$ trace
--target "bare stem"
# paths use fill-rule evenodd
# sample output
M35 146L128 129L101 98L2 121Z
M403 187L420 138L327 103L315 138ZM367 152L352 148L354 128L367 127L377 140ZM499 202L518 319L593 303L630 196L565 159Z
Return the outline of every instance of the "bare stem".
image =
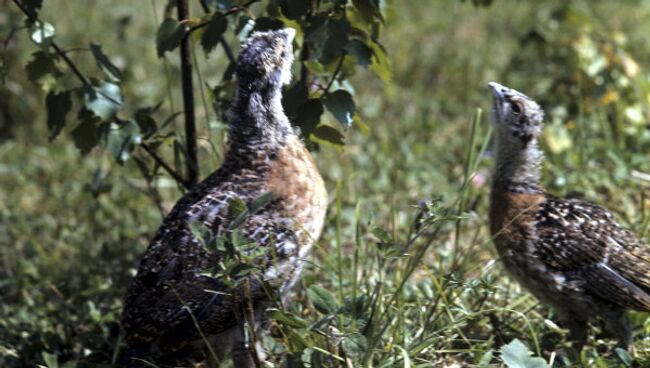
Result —
M161 167L171 176L179 183L189 190L192 187L186 181L161 158L157 154L154 150L145 143L141 143L141 147L153 158L157 165Z
M194 108L193 84L192 69L191 47L189 38L185 37L181 42L180 48L182 88L183 96L185 123L186 149L187 155L186 160L187 176L186 183L191 187L198 183L199 174L198 163L197 143L195 113ZM177 9L179 21L182 22L189 20L189 9L188 0L179 0L177 4Z

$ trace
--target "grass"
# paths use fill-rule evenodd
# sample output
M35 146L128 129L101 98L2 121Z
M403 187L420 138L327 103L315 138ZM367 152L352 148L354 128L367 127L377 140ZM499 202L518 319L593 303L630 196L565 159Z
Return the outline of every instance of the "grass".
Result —
M474 8L470 3L413 1L407 4L393 3L383 39L394 65L394 82L387 86L364 72L356 78L357 102L370 133L351 128L344 151L324 146L315 156L332 198L325 228L290 307L273 314L273 336L264 340L276 367L288 362L317 366L460 366L503 367L498 350L517 337L532 351L547 361L562 359L553 351L561 345L566 331L552 323L554 314L506 276L493 248L487 226L490 158L487 81L496 79L539 98L546 111L544 183L554 194L580 196L613 209L620 222L647 237L650 220L648 190L650 132L647 128L650 65L639 63L650 55L646 40L648 5L577 2L567 10L557 1L523 4L498 1L488 8ZM12 127L14 137L0 142L0 348L1 366L110 366L120 352L119 317L122 295L152 234L162 216L132 160L121 168L99 151L82 159L66 138L47 144L41 102L19 71L32 48L19 43L8 85L23 86L20 94L9 94L16 114L28 123ZM71 19L74 1L46 8L67 45L84 45L90 40L102 41L109 54L124 58L138 102L168 100L164 69L177 70L172 58L166 67L156 60L152 37L156 25L151 4L141 4L135 13L130 2L111 2L105 14ZM624 360L612 351L613 339L596 323L590 334L590 342L576 366L594 367L625 366ZM637 366L650 365L650 320L647 313L631 312L638 352ZM198 110L204 125L200 133L219 147L223 131L202 103ZM104 35L120 18L132 14L126 35L134 48L124 48ZM154 181L164 212L181 194L171 181L162 179ZM204 176L218 165L221 157L204 139L201 149ZM219 75L219 58L204 61L198 54L203 76ZM544 36L544 43L521 42L531 30ZM179 102L177 82L171 80L171 99ZM634 74L629 60L635 60L639 70Z

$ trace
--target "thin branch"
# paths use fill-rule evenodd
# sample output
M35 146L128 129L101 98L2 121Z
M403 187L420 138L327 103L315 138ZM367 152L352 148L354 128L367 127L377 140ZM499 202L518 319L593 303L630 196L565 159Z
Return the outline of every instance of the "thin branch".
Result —
M173 169L161 158L157 154L154 150L145 143L141 143L140 145L154 160L157 164L161 167L171 176L179 183L183 185L187 190L191 189L191 186Z
M84 86L90 86L89 80L85 77L71 59L67 56L65 51L60 48L53 40L50 45L60 57L64 60L66 64ZM178 183L182 184L185 188L190 189L190 188L184 179L178 174L167 164L149 147L144 142L139 145L144 148L147 153L156 161L159 166L163 167ZM17 7L21 10L31 23L35 24L39 21L37 18L32 16L26 7L18 0L13 0ZM109 100L114 101L110 96L106 96Z
M65 62L68 66L82 83L85 87L91 84L89 82L86 78L80 71L72 61L60 47L53 41L49 44ZM17 0L12 0L16 4L29 20L30 22L34 24L38 23L38 19L32 16L29 11L21 2Z
M186 36L181 42L180 48L181 66L182 90L183 96L185 123L186 149L187 153L186 161L187 173L187 178L186 183L192 186L198 183L199 173L195 116L194 105L193 86L192 65L190 40ZM182 22L189 20L189 7L188 0L179 0L177 4L177 9L179 21Z
M341 70L345 56L347 56L343 53L340 58L336 68L333 74L331 79L325 89L325 93L329 92L330 89L337 77Z

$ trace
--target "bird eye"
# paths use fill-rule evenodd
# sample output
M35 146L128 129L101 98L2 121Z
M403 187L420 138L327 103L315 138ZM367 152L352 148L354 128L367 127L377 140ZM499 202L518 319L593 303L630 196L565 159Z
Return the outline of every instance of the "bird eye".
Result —
M511 105L511 109L514 113L519 114L523 111L523 107L521 103L517 101L513 101Z

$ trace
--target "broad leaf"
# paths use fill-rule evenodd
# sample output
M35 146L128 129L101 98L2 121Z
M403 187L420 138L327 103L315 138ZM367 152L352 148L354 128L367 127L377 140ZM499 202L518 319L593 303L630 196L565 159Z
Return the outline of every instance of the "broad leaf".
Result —
M354 102L351 95L346 90L338 90L334 92L326 94L323 99L325 106L340 123L346 128L352 124L354 116L356 110Z
M313 304L316 309L320 312L324 314L335 314L339 307L337 303L333 296L325 289L318 285L311 285L308 289L307 293L309 298Z
M67 114L72 108L71 94L70 91L66 91L59 93L51 92L46 97L47 121L47 125L50 133L49 137L50 141L56 138L66 123L65 118Z
M96 118L89 118L83 119L81 123L71 131L71 134L76 147L80 150L82 154L86 154L96 146L98 142L97 128L96 127L97 122Z
M321 117L324 111L323 105L320 99L314 98L316 99L309 99L305 102L299 106L295 119L294 123L300 127L303 134L308 137L314 130L320 122Z
M354 56L358 65L365 67L369 66L372 62L373 50L369 47L362 41L357 39L351 39L346 46L345 49L348 53Z
M156 44L158 57L162 57L165 52L172 51L179 46L185 34L185 27L175 19L171 18L166 18L161 24L156 34Z
M323 16L314 16L306 30L305 40L312 44L313 58L319 59L323 64L327 64L331 61L342 55L344 48L348 42L348 32L350 25L346 19L334 19Z
M154 118L151 116L156 109L156 107L147 107L145 108L140 108L135 112L134 117L136 121L140 128L141 135L146 139L152 136L157 130L157 124Z
M541 358L535 357L536 358L531 357L531 353L523 343L517 339L516 339L501 348L501 358L508 368L549 368L548 364Z
M130 120L119 123L119 125L115 123L110 123L108 126L108 130L103 137L103 147L108 150L116 161L121 164L128 160L134 147L141 142L141 139L139 127L135 122Z
M345 145L344 136L338 130L326 125L319 125L310 135L310 139L317 142L322 142L332 144L337 146L341 146Z
M392 77L391 65L385 51L382 46L375 42L371 42L369 46L373 49L372 63L370 67L373 72L382 79L382 81L386 83L391 81Z
M55 34L55 29L53 25L46 22L42 22L38 21L31 26L30 31L30 37L34 43L42 47L49 47Z
M287 18L297 20L301 18L306 15L309 10L310 6L310 2L302 0L281 0L279 1L282 12Z
M248 209L244 201L239 198L240 197L235 197L230 200L228 211L228 216L231 221L229 227L231 230L235 229L241 225L248 216Z
M25 66L27 74L29 80L36 84L40 85L43 90L48 91L55 85L57 79L63 75L56 64L57 56L43 51L38 51L32 54L32 60Z
M354 333L344 337L341 344L347 355L352 357L356 357L366 353L368 349L368 345L366 337L358 333Z
M96 63L101 70L106 74L110 81L115 82L119 82L121 78L121 73L119 69L111 62L107 56L103 53L101 45L92 43L90 45L90 49L95 59Z
M260 195L252 201L250 211L251 215L256 213L265 207L273 200L275 196L274 193L269 191L264 193Z
M305 328L309 326L309 322L299 317L294 314L289 312L285 312L277 309L272 308L267 310L267 316L272 319L275 320L281 324L294 328Z
M193 221L189 224L189 228L193 236L197 238L205 250L209 252L212 251L208 248L209 242L210 244L212 238L212 234L211 230L200 221Z
M215 48L218 44L222 36L226 30L228 25L227 19L222 13L216 12L212 17L210 22L204 31L201 38L201 45L205 53L207 54Z
M41 9L43 0L22 0L22 4L26 9L29 15L33 18L37 18L38 12Z
M120 88L117 84L103 81L101 82L99 87L92 87L84 88L84 99L85 107L95 115L105 121L109 120L114 117L121 107L123 101Z

